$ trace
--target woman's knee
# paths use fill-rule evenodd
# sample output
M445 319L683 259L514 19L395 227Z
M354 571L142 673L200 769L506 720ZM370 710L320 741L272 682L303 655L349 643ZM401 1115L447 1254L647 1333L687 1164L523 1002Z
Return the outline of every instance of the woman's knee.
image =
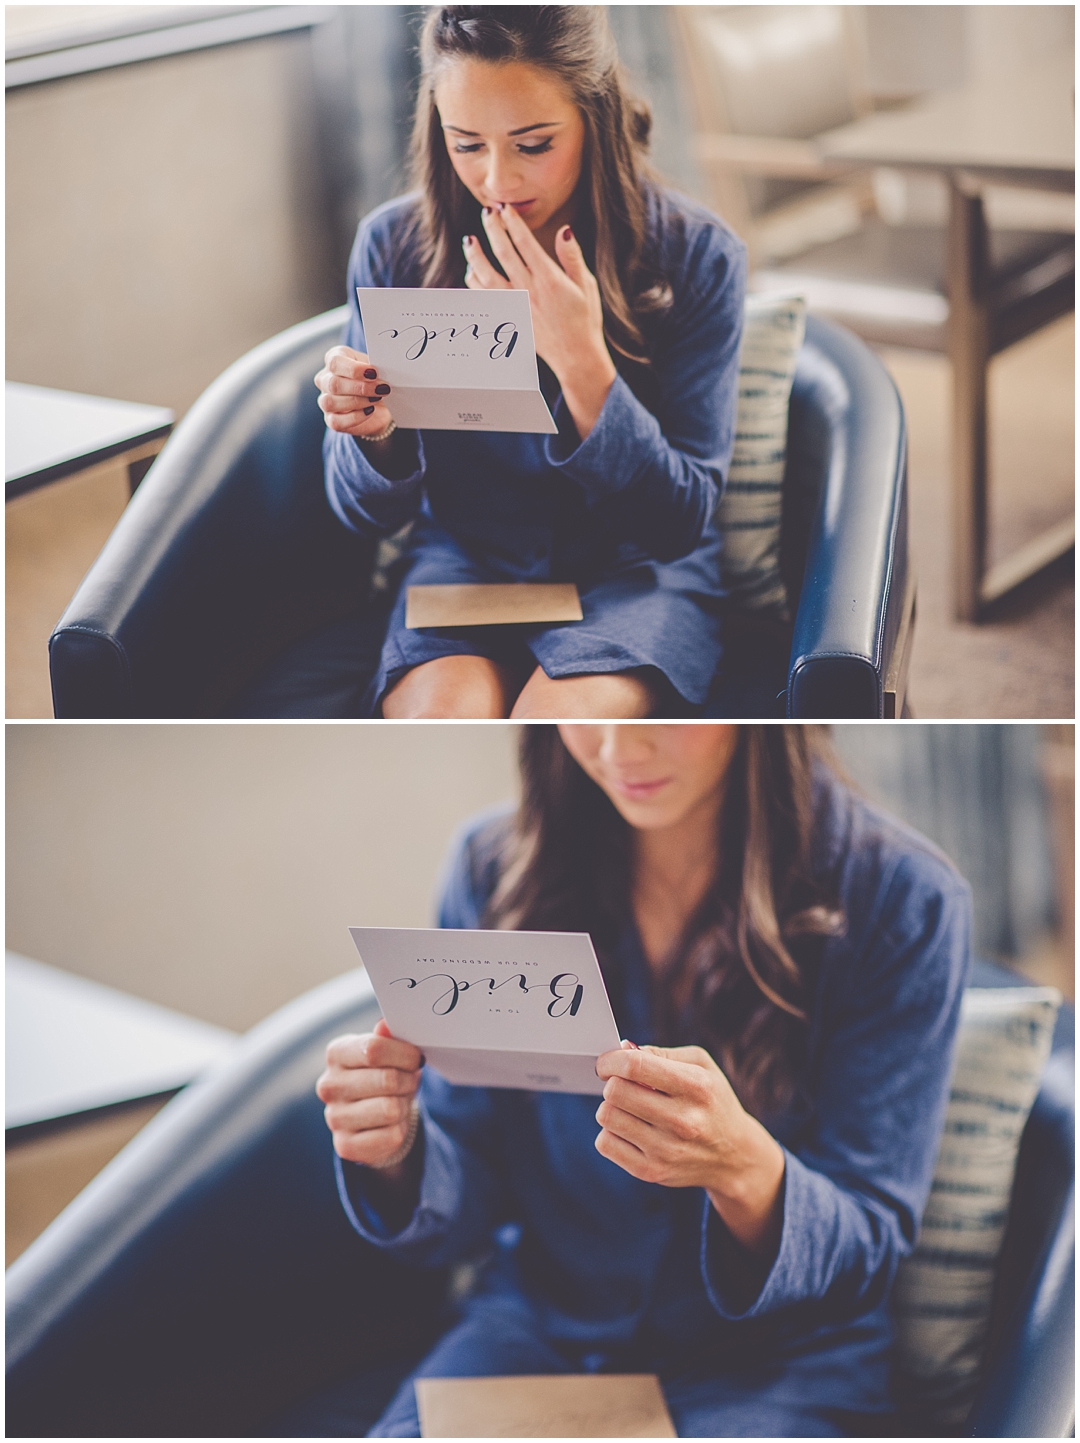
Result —
M506 718L512 698L509 679L501 668L486 658L468 655L436 658L409 671L387 691L382 702L383 717L392 719Z
M563 678L551 678L538 666L522 690L510 714L514 719L567 718L598 719L626 719L648 717L655 708L654 690L639 672L624 672L588 674Z

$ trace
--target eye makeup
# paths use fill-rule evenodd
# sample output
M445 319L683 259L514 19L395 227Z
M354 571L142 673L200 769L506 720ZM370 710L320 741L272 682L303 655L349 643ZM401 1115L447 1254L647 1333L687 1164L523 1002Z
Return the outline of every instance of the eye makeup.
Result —
M541 142L534 146L530 146L522 144L517 146L519 153L529 156L537 156L548 152L552 146L552 137L547 137ZM456 154L471 154L482 148L483 142L469 144L458 142L453 146Z

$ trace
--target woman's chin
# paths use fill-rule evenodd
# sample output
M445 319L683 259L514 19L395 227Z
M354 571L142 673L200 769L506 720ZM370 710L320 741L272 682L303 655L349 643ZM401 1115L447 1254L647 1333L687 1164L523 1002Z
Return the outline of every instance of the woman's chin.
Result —
M679 820L679 808L671 805L669 799L630 799L619 794L611 798L619 813L628 824L639 830L662 829L671 825Z

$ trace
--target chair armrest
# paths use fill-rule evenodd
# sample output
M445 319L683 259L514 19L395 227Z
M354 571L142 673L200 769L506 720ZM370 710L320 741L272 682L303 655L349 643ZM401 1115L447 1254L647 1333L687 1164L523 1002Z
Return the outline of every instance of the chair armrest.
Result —
M447 1279L442 1271L406 1267L365 1242L351 1229L337 1196L332 1145L313 1089L330 1037L370 1027L379 1012L366 974L355 970L294 1001L246 1035L214 1069L171 1101L20 1256L7 1273L7 1423L10 1436L189 1437L260 1436L266 1420L344 1373L411 1360L437 1327Z
M55 712L58 717L217 716L284 647L363 603L374 543L349 533L334 516L324 493L321 448L323 422L312 380L326 348L338 338L346 313L343 307L293 327L246 354L211 384L176 428L65 611L49 643Z
M694 138L698 157L704 164L715 164L750 175L793 179L826 180L856 173L860 169L850 163L825 160L813 142L793 139L716 133L704 133Z
M1075 1248L1074 1186L1074 1062L1071 1050L1052 1055L1025 1133L1023 1148L1033 1144L1041 1162L1030 1202L1045 1208L1049 1198L1056 1204L1050 1227L1038 1229L1046 1240L997 1346L992 1348L984 1365L982 1385L963 1432L968 1437L1069 1437L1074 1419L1074 1270ZM1018 1222L1023 1233L1032 1228L1032 1218L1010 1219L1010 1231Z
M906 504L906 430L900 397L884 366L863 342L836 324L811 315L795 378L789 425L789 453L821 478L807 549L793 631L787 691L787 715L797 718L882 717L885 680L909 599ZM814 433L792 444L791 429L803 425Z

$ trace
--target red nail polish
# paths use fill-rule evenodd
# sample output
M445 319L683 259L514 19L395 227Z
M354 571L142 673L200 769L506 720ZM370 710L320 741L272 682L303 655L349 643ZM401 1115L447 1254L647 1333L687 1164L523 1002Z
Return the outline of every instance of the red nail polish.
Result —
M567 243L573 239L573 234L570 227L566 226L562 233L562 239Z
M375 409L374 405L372 405L364 408L364 415L371 415Z
M377 379L377 371L373 369L369 369L364 372L365 379Z

